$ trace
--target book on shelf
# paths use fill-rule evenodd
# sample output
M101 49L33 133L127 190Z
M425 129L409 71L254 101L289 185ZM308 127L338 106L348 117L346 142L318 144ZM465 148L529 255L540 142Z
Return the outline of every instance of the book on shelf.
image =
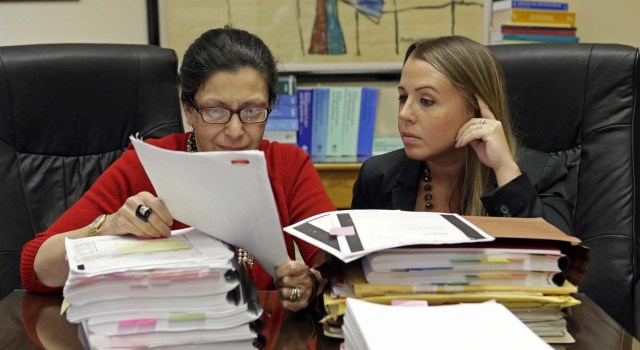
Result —
M501 34L515 34L538 35L542 35L565 36L570 37L576 35L576 27L541 27L521 25L513 25L503 24L501 27Z
M575 12L534 10L512 9L493 12L492 23L495 26L505 24L524 24L542 26L575 27L576 23L576 16Z
M288 95L282 94L278 94L276 100L275 107L286 107L297 106L298 104L298 95L296 94Z
M279 95L295 95L297 88L297 80L295 75L291 74L287 75L279 75L276 84L276 93Z
M299 123L298 118L268 118L265 128L265 131L298 131Z
M492 4L493 11L497 11L509 9L525 9L538 10L561 11L568 11L569 7L569 2L543 1L529 1L507 0L499 0L497 1L493 1Z
M279 131L275 130L265 130L263 138L267 140L274 142L273 141L285 144L291 144L298 145L298 132L294 130L283 130Z
M339 156L344 157L354 157L358 155L358 141L360 137L359 130L361 111L362 89L361 87L347 87L344 91L344 98L343 111L342 115L343 119L342 147Z
M298 108L297 104L292 106L274 106L274 107L269 115L269 120L276 119L293 119L298 120Z
M377 155L387 153L404 147L403 143L398 130L397 118L398 112L398 94L397 87L385 87L378 90L378 102L376 108L376 115L374 131L374 137L372 149L372 155Z
M298 97L299 119L299 124L297 136L297 144L305 153L311 153L312 147L312 127L313 89L302 88L297 91Z
M344 140L345 118L345 98L347 88L339 87L331 87L329 90L329 103L327 127L327 142L326 157L339 157L343 154Z
M269 119L298 119L299 112L298 109L298 98L297 93L293 95L277 95L276 102L273 107L271 112L269 115Z
M312 116L313 120L311 125L312 129L311 142L312 143L311 154L315 156L327 156L327 139L329 110L329 98L330 88L313 88L312 105Z
M570 43L575 43L579 42L579 38L574 36L567 36L545 35L516 34L505 34L503 33L502 37L504 42L510 41L531 42L547 42Z
M362 87L361 99L360 116L357 145L357 156L370 156L373 152L373 141L376 117L376 108L378 101L378 88Z
M571 3L550 1L539 2L533 1L509 1L503 0L492 2L491 18L488 22L489 44L547 42L559 42L563 43L580 42L576 34L576 13L570 10Z

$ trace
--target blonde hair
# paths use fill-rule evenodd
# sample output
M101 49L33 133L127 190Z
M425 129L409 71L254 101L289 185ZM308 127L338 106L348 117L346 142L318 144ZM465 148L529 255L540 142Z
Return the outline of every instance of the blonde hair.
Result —
M495 116L502 124L506 139L513 157L516 158L517 150L517 144L513 132L506 97L506 90L502 68L493 54L483 45L462 36L448 36L436 38L420 40L409 47L405 56L405 62L411 57L425 61L447 77L462 93L475 112L476 116L480 115L479 107L475 95L481 96ZM474 151L467 151L465 170L457 181L460 189L459 196L454 196L449 200L460 199L461 215L485 215L486 211L480 200L481 194L496 183L495 173L491 169L479 161Z

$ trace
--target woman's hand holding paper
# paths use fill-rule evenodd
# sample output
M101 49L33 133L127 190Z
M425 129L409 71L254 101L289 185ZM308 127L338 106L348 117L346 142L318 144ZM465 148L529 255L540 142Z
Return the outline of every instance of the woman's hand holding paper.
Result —
M124 235L131 234L145 238L162 238L170 236L171 232L170 226L173 224L173 219L165 205L160 199L148 192L141 192L133 196L129 197L118 211L108 217L103 227L100 231L100 235Z
M275 284L279 294L281 304L285 308L292 311L297 311L305 308L316 293L318 277L315 275L319 273L314 271L304 264L297 261L290 261L276 268L276 273L277 279Z

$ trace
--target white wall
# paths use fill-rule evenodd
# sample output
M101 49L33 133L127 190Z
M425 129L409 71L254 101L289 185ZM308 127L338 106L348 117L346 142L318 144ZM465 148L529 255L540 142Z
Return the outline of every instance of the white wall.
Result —
M630 45L636 47L640 47L640 1L636 0L574 0L578 32L576 34L580 37L580 41L586 43L614 43Z
M80 0L70 1L0 2L0 46L32 44L41 43L115 43L148 44L148 32L145 0Z

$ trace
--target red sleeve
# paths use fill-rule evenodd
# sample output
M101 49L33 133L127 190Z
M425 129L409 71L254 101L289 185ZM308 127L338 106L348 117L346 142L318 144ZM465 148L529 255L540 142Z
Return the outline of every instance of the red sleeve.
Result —
M111 214L115 212L121 207L128 197L143 191L147 191L155 195L155 192L132 146L102 174L85 194L47 229L25 244L22 250L21 259L21 276L23 287L31 291L50 293L61 291L60 287L52 288L41 283L37 280L34 269L34 263L35 257L42 244L50 237L57 234L77 229L86 226L98 216L104 213ZM175 134L159 140L153 140L149 143L171 149L177 149L185 137L181 134Z
M272 184L278 205L282 228L318 214L336 210L322 184L319 176L308 155L296 146L271 143L270 160L276 163L277 167L272 167L270 174L272 178ZM313 267L319 248L284 233L290 256L294 259L292 239L295 241L306 264ZM280 185L283 192L279 193L278 185Z

